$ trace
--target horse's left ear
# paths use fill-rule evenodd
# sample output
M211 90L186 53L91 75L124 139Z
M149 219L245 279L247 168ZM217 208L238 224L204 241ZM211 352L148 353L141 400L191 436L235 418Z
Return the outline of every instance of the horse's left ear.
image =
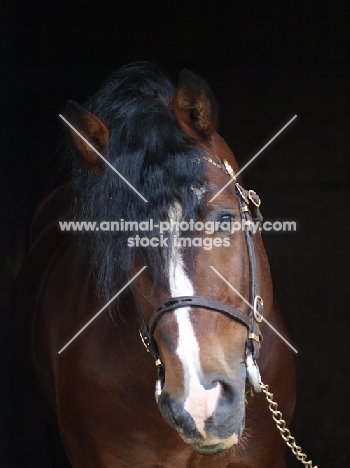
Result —
M64 116L71 125L93 146L105 157L106 150L108 145L109 137L109 132L108 128L98 117L82 108L79 104L73 101L67 101ZM95 172L100 172L104 164L101 158L96 153L74 130L69 127L69 134L74 148L79 155L85 162L90 169Z
M206 141L216 129L217 117L217 108L215 100L211 90L205 81L189 70L184 69L180 73L178 84L175 93L173 101L173 107L176 119L183 131L193 137L198 136Z

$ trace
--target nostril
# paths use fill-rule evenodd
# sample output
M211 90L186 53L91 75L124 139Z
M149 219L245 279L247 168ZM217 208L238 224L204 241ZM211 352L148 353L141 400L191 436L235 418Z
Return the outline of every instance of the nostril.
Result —
M230 405L234 404L236 396L236 391L235 391L233 386L227 383L223 382L219 382L221 386L220 402Z
M220 381L221 391L217 406L213 414L213 421L215 425L224 425L232 420L239 411L240 406L240 400L239 393L235 387L230 383Z

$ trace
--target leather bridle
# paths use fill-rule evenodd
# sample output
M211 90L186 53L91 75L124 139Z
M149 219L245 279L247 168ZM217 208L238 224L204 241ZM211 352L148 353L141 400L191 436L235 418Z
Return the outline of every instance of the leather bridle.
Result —
M256 392L261 392L261 382L259 370L256 361L259 356L259 351L262 340L262 336L259 325L263 318L263 300L260 295L259 286L257 279L256 262L253 237L263 218L260 212L260 205L261 201L258 195L252 190L246 190L236 181L236 177L232 168L226 160L216 164L212 159L204 157L204 160L223 170L233 179L238 199L242 224L244 229L249 261L249 303L253 306L247 315L235 307L210 298L199 296L190 296L174 297L169 299L155 309L148 326L141 313L139 314L140 322L140 335L143 343L154 359L158 372L155 394L157 400L161 393L164 382L165 368L160 356L157 344L154 338L154 334L158 323L165 314L179 308L190 307L197 307L221 313L246 327L248 332L246 347L246 358L247 380Z

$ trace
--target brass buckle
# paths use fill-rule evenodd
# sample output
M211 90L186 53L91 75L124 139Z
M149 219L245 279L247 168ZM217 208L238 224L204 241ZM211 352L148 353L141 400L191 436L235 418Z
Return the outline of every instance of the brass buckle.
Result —
M248 197L251 202L257 207L259 207L261 204L261 202L260 198L259 198L254 190L249 190L248 193ZM253 195L256 195L258 198L258 202L256 202Z
M248 335L248 339L252 339L259 343L260 343L260 337L257 335L253 333L249 333Z
M263 319L263 314L260 314L257 309L257 301L258 303L258 300L263 308L263 300L261 296L256 295L254 299L253 309L254 311L254 316L255 320L259 323L261 323Z

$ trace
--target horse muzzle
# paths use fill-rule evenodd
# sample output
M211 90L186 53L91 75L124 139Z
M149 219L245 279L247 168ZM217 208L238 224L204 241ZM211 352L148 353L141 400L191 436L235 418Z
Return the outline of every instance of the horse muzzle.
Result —
M157 402L161 413L166 422L175 429L186 443L192 446L194 450L200 453L209 455L221 452L238 443L245 426L245 408L244 391L240 392L226 379L222 381L217 381L212 383L209 388L199 387L198 382L191 383L189 393L186 398L175 399L168 391L163 391Z

